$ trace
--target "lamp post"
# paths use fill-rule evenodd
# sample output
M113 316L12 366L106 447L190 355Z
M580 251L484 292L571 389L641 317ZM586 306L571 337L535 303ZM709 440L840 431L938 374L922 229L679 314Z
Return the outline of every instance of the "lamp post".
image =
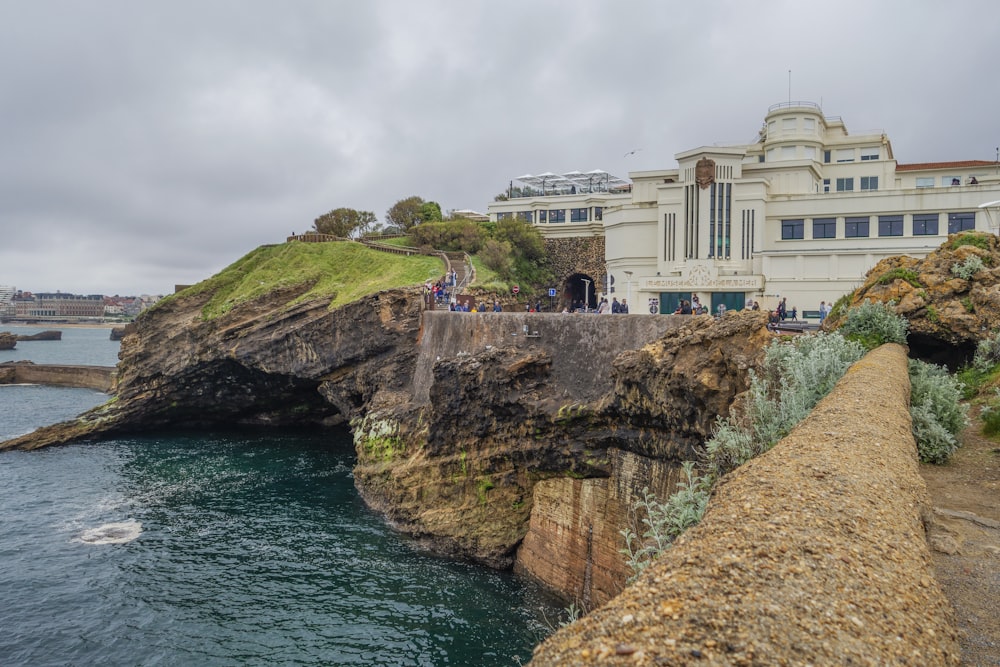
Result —
M589 310L589 286L591 282L589 279L584 278L580 280L585 283L585 297L584 304L585 312Z
M627 280L627 300L631 302L631 278L634 272L626 270L624 272L626 276Z

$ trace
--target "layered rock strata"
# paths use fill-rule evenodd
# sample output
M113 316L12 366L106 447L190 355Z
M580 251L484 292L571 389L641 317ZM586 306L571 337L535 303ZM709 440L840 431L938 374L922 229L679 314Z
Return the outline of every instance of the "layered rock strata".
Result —
M905 664L953 665L960 664L952 611L933 576L922 521L927 505L926 489L919 473L910 420L906 349L887 344L853 366L837 386L794 431L766 454L737 469L721 482L701 523L688 531L616 599L547 639L537 650L532 665L602 664L655 665Z

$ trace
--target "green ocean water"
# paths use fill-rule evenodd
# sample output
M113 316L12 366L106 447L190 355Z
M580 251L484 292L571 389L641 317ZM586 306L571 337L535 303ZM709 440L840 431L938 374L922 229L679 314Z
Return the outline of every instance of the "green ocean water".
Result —
M511 665L528 662L532 649L562 617L562 605L530 582L477 566L432 557L395 532L363 505L352 484L353 447L347 430L327 433L250 432L163 434L0 455L0 665ZM108 398L93 391L31 386L0 386L0 437L5 438L78 414Z

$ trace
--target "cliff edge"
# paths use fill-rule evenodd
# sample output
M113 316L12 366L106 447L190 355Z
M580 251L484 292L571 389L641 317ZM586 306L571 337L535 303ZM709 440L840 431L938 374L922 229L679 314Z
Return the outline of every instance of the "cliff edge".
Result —
M853 367L813 412L773 449L732 472L720 484L701 523L684 534L624 592L608 604L556 633L537 649L532 665L619 664L637 665L886 664L959 665L953 613L933 575L921 518L928 506L926 488L920 475L911 431L906 349L889 344L870 353Z

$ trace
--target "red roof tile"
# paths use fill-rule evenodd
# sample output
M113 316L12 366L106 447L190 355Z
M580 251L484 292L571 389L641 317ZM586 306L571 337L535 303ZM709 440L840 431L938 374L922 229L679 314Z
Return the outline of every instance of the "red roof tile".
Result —
M896 171L906 171L925 170L955 168L982 167L994 167L998 164L992 161L974 160L968 160L966 161L937 162L906 164L897 164Z

